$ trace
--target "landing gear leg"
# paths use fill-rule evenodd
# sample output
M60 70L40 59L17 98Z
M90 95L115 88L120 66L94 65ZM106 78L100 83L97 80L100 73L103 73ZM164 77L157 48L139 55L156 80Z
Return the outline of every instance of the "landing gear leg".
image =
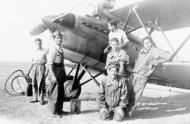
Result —
M70 101L72 99L77 99L80 95L81 93L81 89L80 80L84 74L83 70L80 75L79 73L80 65L81 64L77 64L77 68L75 74L75 76L73 76L67 75L67 81L64 82L64 88L66 100ZM76 66L72 67L75 68L75 67Z

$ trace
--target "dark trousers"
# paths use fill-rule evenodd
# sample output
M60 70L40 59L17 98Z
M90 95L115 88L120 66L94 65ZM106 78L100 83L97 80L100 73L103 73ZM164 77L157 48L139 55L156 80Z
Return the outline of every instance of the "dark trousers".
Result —
M118 74L123 77L128 78L129 78L130 74L130 72L128 70L127 64L123 62L119 62L119 66L120 66Z
M66 76L65 71L65 69L61 67L58 67L54 66L53 70L57 79L57 84L56 82L52 82L51 79L51 75L50 78L50 82L48 90L48 108L51 114L61 114L62 112L63 107L64 95L65 97L64 92L64 84Z

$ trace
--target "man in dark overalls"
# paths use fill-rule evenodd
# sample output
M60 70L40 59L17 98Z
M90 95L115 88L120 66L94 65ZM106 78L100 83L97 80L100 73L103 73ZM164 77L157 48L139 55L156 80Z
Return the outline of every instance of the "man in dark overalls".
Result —
M63 110L64 93L64 89L63 84L65 81L66 76L64 64L64 58L63 49L61 48L62 40L62 35L59 31L55 31L53 34L53 41L54 43L51 48L49 48L47 59L47 62L49 71L48 76L50 84L49 83L48 94L48 108L53 117L61 117L61 116L63 113L62 108Z

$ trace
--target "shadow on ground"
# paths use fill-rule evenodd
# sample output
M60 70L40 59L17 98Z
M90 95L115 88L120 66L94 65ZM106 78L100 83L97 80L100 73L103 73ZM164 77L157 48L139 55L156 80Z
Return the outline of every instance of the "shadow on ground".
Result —
M81 111L81 114L88 114L100 111L97 109L93 109L91 110L87 110Z
M161 97L157 98L143 97L142 101L141 102L140 106L138 106L134 112L132 117L130 119L142 119L166 117L168 116L179 115L183 114L190 113L190 93L186 93L188 94L176 95L177 96Z

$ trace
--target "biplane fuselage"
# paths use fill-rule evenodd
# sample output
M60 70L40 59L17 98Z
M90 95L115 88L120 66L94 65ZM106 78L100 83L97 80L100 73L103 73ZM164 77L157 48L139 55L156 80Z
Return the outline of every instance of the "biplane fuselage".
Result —
M106 47L108 44L108 30L106 26L108 24L99 20L97 20L93 18L80 16L75 15L71 13L67 13L69 14L64 14L62 17L61 14L57 20L56 18L56 23L55 25L59 24L59 28L57 29L58 26L55 26L55 29L52 28L51 30L59 30L64 31L64 41L62 45L65 54L65 58L69 60L74 62L83 64L88 66L99 71L104 71L104 68L107 54L103 53L103 52ZM137 49L142 46L138 41L132 42L135 40L130 37L131 35L129 37L132 41L127 44L128 45L126 50L127 50L130 57L130 62L134 62L138 54ZM49 25L53 25L52 22L48 22L49 21L44 19L43 20L45 24ZM68 27L68 23L70 23L69 25ZM63 24L67 24L66 26Z
M64 49L65 59L69 60L76 63L79 63L97 71L102 72L104 71L105 64L106 58L106 54L103 53L103 51L108 44L108 34L107 23L103 21L94 18L83 16L76 15L72 13L66 13L55 16L46 17L42 18L43 24L43 30L48 29L52 32L56 30L63 32L64 36L64 41L62 45L63 49ZM153 74L154 79L164 81L168 81L168 85L187 89L190 89L190 80L189 76L190 72L190 63L167 62L160 65L162 66L157 67ZM129 56L131 65L132 66L137 58L138 52L142 45L137 37L128 33L128 37L130 41L124 48L127 52ZM118 14L119 11L114 11L116 12L112 14ZM164 82L163 85L167 84ZM37 34L39 33L37 30Z

